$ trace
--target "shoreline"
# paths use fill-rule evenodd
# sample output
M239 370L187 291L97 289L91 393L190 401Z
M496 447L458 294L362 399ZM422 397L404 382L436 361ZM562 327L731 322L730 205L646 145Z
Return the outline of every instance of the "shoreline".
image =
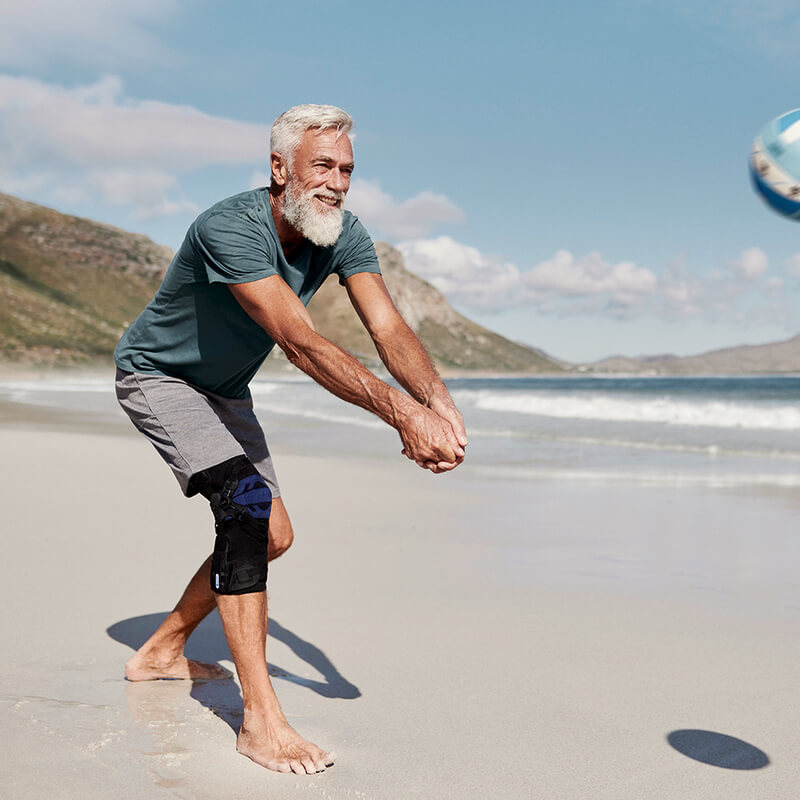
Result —
M436 368L443 379L462 380L466 379L491 380L536 378L549 379L589 378L608 379L727 379L800 377L800 370L788 371L744 372L699 372L695 373L642 371L595 371L583 368L582 364L569 364L561 371L504 372L478 371L453 369L440 365ZM83 363L44 363L5 361L0 358L0 381L20 379L36 379L45 380L54 376L62 377L66 375L97 376L112 375L112 381L115 367L112 359L91 359ZM286 376L307 376L284 358L269 356L255 377L255 380ZM380 364L368 362L367 366L382 377L387 375Z

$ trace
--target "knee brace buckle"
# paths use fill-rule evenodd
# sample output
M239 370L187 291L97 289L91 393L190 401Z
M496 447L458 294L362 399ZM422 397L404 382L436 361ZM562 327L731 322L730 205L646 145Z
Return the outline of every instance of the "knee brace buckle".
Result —
M208 497L215 520L216 537L211 569L211 587L214 593L232 595L264 591L266 587L267 568L268 525L271 506L271 493L263 478L245 456L240 456L204 471L194 477L200 491Z

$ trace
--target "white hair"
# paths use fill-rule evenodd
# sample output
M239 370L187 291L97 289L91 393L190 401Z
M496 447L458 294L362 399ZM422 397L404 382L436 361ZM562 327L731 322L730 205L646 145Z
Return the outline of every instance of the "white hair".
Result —
M338 107L327 105L304 104L292 107L277 117L272 126L270 137L270 152L276 152L285 158L290 167L296 150L304 133L308 130L336 129L339 135L349 135L354 123L350 115Z

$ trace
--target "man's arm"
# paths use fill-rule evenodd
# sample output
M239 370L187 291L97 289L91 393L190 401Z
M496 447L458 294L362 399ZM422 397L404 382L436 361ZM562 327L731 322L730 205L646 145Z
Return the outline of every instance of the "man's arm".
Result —
M292 363L338 397L373 412L399 432L406 454L419 464L434 464L443 469L449 468L463 458L463 451L450 427L440 416L402 392L395 389L376 377L351 355L315 332L306 309L288 285L277 275L251 282L230 285L231 292L249 316L266 330Z
M351 302L374 342L382 361L393 376L418 402L430 408L449 423L461 448L465 447L468 441L462 418L443 382L439 377L424 347L397 310L381 276L373 273L358 273L346 279L345 283Z

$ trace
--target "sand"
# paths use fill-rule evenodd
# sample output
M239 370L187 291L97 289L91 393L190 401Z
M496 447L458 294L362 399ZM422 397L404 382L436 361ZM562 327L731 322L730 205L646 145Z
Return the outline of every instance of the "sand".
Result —
M1 430L5 612L2 616L0 795L11 798L214 798L462 798L779 800L798 797L800 734L796 711L800 662L797 497L789 491L738 493L723 490L500 480L476 464L446 476L431 476L407 462L275 455L297 536L294 548L271 568L269 659L285 713L300 732L340 756L334 768L313 777L282 776L259 768L233 749L242 703L237 683L126 682L121 671L132 650L157 626L211 546L211 515L202 499L184 500L166 469L143 440L110 429L99 434L25 424L18 416ZM232 666L216 613L192 637L190 655Z

